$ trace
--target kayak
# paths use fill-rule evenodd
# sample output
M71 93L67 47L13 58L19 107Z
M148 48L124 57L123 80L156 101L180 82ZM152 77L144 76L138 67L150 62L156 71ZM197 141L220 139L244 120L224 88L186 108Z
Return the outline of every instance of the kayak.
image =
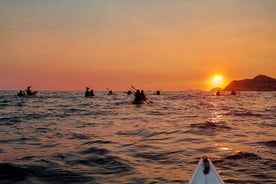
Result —
M192 178L189 183L190 184L224 184L223 180L222 180L214 166L210 159L205 156L203 156L199 161L196 169L193 174Z
M136 100L135 102L135 100L131 103L136 104L150 104L154 102L152 101L147 99L145 100Z
M145 100L141 100L137 101L134 101L133 104L149 104L149 102Z
M26 95L31 96L35 96L37 93L37 91L33 91L35 92L32 92Z
M28 93L28 94L24 92L19 92L17 95L17 96L22 97L32 96L36 96L37 92L38 91L33 91L35 92Z

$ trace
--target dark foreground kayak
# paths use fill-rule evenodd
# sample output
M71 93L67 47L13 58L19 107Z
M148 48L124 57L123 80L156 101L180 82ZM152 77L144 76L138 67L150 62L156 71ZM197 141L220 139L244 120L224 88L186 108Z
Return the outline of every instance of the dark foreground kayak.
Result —
M29 96L35 96L37 93L37 91L33 91L35 92L32 92L26 95Z
M145 100L141 100L137 101L134 101L133 104L149 104L149 102Z
M32 96L36 96L37 92L38 91L33 91L35 92L28 93L28 94L21 92L18 93L17 96L22 97Z
M148 100L140 100L132 102L134 104L147 104L154 103L152 101Z
M199 161L196 169L193 174L192 178L189 183L190 184L225 184L219 175L210 159L205 156L203 156Z

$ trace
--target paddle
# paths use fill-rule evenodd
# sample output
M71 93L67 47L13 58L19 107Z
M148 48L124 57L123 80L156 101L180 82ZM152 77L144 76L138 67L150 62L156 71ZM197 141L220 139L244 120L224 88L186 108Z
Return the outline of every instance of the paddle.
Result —
M132 84L131 87L132 88L136 91L137 90Z
M136 93L136 88L132 86L128 89L134 94Z

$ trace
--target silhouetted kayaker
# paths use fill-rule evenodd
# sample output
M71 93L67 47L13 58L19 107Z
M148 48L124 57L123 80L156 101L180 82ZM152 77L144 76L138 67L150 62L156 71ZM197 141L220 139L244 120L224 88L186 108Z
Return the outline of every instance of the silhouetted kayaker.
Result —
M20 90L20 92L16 95L19 96L25 96L26 95L24 91Z
M141 90L141 99L145 101L148 99L146 97L143 90Z
M232 90L230 94L232 95L236 95L237 94L235 90L233 90L233 92Z
M128 91L127 92L128 95L130 95L134 93L130 90Z
M160 91L158 89L158 92L157 90L155 94L157 95L161 95Z
M135 94L135 100L134 98L133 104L146 104L153 103L152 101L148 100L146 96L145 95L143 90L142 89L140 93L140 90L137 90Z
M32 95L31 89L30 91L31 86L28 86L26 90L27 95Z
M91 96L95 96L93 89L91 90L89 95Z
M135 96L134 102L136 102L142 100L140 90L136 90L136 92L134 96Z
M32 87L30 86L28 86L26 90L27 95L33 95L33 96L37 94L37 91L32 92L30 88Z
M90 95L89 88L87 87L86 86L85 97L89 97Z
M113 95L113 91L111 90L109 90L108 95Z

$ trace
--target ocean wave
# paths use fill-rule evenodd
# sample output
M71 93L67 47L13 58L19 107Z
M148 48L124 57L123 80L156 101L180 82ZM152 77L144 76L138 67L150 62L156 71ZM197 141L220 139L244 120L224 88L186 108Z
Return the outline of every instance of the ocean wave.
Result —
M66 154L62 153L56 153L52 155L55 159L59 160L66 163L68 165L73 165L80 168L85 168L89 170L89 175L103 175L101 176L115 174L123 175L127 175L133 172L134 169L128 161L121 158L121 157L115 155L113 154L115 153L110 150L104 148L96 147L89 147L91 148L82 149L75 153L71 152Z
M0 181L4 183L13 182L23 181L27 179L28 178L30 174L29 170L24 168L24 167L17 166L13 164L7 163L0 163Z
M76 160L74 162L79 164L84 165L91 167L91 172L94 174L103 174L101 175L110 174L117 174L121 173L122 174L129 174L133 172L133 167L124 160L117 156L105 155L94 155L82 159Z
M232 129L232 128L228 126L223 122L216 122L206 121L208 122L200 123L191 124L190 127L194 128L205 129Z
M137 153L133 155L134 157L139 158L145 159L150 162L157 162L161 164L179 164L179 159L178 161L179 155L183 152L180 150L176 151L163 151L149 152L145 152Z
M249 180L251 179L225 179L224 182L226 183L241 184L262 184L257 181L253 179ZM274 180L269 179L265 179L264 183L269 183L269 184L273 183Z
M274 140L269 141L258 142L256 143L260 144L270 147L276 147L276 141Z
M0 103L0 109L5 109L9 107L10 106L10 102L7 100L1 100Z
M236 111L235 110L234 115L239 116L252 116L259 117L263 116L263 114L250 112L251 111Z
M232 155L227 156L226 159L241 160L241 159L252 160L258 160L262 159L260 156L254 153L244 152L240 151L242 152L238 152Z
M140 129L133 130L127 131L120 131L116 132L117 135L130 136L143 136L148 134L150 132L147 130L142 128Z
M82 153L80 154L95 154L104 155L110 153L110 150L100 148L92 147L88 149L80 152Z
M31 173L31 179L29 180L33 180L35 179L36 181L48 183L80 183L91 182L95 180L94 177L88 176L86 176L78 172L74 172L69 170L63 169L61 169L61 167L52 167L32 166L28 166L28 171L30 175Z
M6 144L10 143L19 142L23 144L24 143L28 141L32 141L36 139L32 138L20 137L21 138L13 139L4 139L0 140L0 143Z
M73 140L77 139L75 140L82 139L89 139L90 137L84 134L77 133L73 133L71 137L68 139L75 139Z
M10 163L0 163L0 182L3 183L16 183L14 182L23 183L78 183L93 182L94 178L90 176L86 176L78 172L74 172L67 169L62 169L62 167L58 165L50 163L51 162L45 162L38 165L17 165Z
M83 143L83 145L97 144L114 144L115 142L103 140L94 140L96 141L91 141Z
M22 118L18 116L13 116L15 117L6 117L0 118L0 126L5 126L14 125L14 124L22 122Z

